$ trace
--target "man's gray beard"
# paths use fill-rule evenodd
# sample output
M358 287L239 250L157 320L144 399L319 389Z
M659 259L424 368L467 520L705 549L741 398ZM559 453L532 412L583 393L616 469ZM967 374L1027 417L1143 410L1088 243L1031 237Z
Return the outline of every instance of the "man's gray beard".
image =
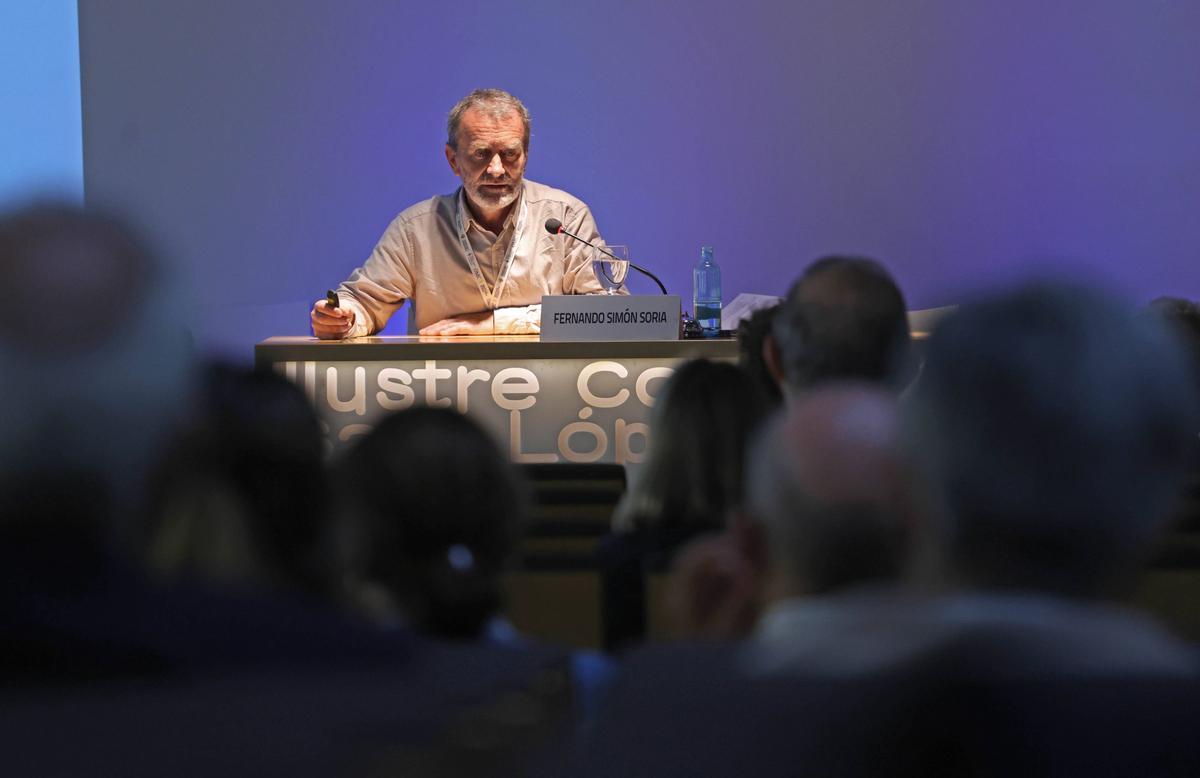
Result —
M473 192L468 188L466 193L471 201L476 207L489 210L506 208L514 203L518 197L520 190L520 182L514 184L510 192L498 198L485 198L481 196L481 193Z

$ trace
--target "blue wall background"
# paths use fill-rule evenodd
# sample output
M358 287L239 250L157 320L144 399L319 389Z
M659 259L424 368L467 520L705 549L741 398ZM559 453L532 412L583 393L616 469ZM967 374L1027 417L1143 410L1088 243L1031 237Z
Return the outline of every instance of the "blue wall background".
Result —
M698 246L711 243L724 270L727 300L740 291L780 294L808 261L827 252L857 252L882 258L898 276L913 308L951 304L970 289L1034 270L1068 272L1102 280L1140 301L1166 292L1200 298L1200 4L1186 0L909 0L545 2L423 4L366 0L331 3L111 0L79 6L88 201L121 206L137 217L189 272L199 305L198 337L207 348L249 358L252 343L269 335L306 333L310 302L361 262L396 211L456 185L442 156L445 112L475 86L502 86L521 96L535 115L529 177L567 189L590 203L607 240L624 244L686 299Z
M16 206L31 198L51 197L83 202L83 177L79 49L76 0L40 0L36 2L0 2L0 179L0 209Z

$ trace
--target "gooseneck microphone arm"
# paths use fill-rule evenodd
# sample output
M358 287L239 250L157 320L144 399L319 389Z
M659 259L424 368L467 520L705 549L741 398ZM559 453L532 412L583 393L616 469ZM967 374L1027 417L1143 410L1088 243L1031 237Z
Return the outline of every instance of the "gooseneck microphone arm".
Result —
M546 221L545 226L546 230L552 234L563 234L585 244L618 261L624 261L614 255L603 247L597 246L591 242L564 229L560 220L552 218ZM658 277L648 270L629 261L629 266L652 279L658 286L664 295L668 294L665 286Z

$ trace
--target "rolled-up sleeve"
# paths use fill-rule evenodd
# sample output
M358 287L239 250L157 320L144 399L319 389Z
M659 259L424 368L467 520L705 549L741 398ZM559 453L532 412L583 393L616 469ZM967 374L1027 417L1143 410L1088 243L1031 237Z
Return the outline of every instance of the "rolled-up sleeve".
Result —
M390 317L414 294L410 262L412 246L403 221L398 218L390 224L365 263L354 271L338 290L339 297L345 308L355 311L355 323L347 336L354 337L373 334L384 328Z
M493 314L494 330L496 334L540 334L540 328L541 304L534 305L510 307L496 309Z

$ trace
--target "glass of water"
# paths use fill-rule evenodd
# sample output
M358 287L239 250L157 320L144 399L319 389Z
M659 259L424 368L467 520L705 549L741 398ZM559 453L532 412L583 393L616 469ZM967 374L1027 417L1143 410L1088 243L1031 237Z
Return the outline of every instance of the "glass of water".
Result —
M629 255L628 246L622 245L607 245L595 249L593 257L593 268L595 276L607 294L615 294L624 282L629 272Z

